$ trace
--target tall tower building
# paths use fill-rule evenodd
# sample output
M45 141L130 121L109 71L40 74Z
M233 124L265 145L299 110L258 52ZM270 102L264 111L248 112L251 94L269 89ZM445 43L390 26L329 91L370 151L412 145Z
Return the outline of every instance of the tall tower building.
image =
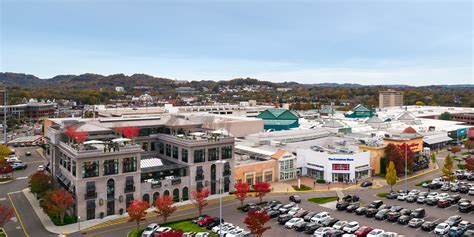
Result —
M379 91L379 108L390 107L398 106L402 106L404 105L403 100L403 94L401 91L397 91L390 89L389 90L383 91Z

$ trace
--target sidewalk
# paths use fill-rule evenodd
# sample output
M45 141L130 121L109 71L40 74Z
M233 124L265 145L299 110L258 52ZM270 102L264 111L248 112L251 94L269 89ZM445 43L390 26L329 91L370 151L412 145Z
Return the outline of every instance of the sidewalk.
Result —
M127 213L120 215L115 215L107 216L102 219L97 219L82 221L80 223L80 230L79 228L79 224L77 223L61 226L56 226L46 214L39 205L39 202L33 194L29 190L29 188L21 190L33 208L36 214L47 231L56 234L68 234L82 230L89 230L99 228L102 226L108 226L112 224L116 224L121 223L128 222L129 219ZM182 202L174 204L177 208L177 212L186 210L194 208L191 200ZM220 195L211 195L208 199L208 203L214 203L219 201ZM153 217L157 215L155 212L155 208L148 208L146 218ZM234 199L234 195L222 194L223 200Z

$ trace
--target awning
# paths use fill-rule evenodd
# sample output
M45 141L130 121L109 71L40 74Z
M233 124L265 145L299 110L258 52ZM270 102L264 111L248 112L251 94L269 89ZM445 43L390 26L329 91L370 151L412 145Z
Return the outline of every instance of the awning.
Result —
M446 135L443 135L439 136L426 136L423 138L423 142L429 144L429 145L436 144L444 142L447 142L452 140L453 139Z

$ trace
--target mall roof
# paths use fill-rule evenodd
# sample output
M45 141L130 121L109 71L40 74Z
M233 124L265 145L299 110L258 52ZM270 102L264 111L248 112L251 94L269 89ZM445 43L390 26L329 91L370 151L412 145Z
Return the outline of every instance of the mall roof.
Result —
M442 133L440 134L427 135L423 138L423 142L424 142L430 145L439 143L443 142L447 142L453 140L444 133Z

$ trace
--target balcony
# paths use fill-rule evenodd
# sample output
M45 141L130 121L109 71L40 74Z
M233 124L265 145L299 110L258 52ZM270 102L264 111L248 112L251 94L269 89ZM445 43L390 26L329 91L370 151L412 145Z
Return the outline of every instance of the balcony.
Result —
M94 199L97 198L97 192L95 191L89 191L85 193L85 198L86 200L90 199Z
M104 149L104 145L102 144L86 145L74 143L68 143L59 141L59 147L64 151L75 157L86 157L102 155L109 155L115 153L120 153L122 154L127 153L133 153L142 152L141 146L137 144L131 145L133 144L127 144L118 148L120 149L112 150Z
M124 192L127 193L131 192L135 192L135 186L125 186Z
M209 143L216 144L222 144L234 142L234 137L226 136L222 135L204 134L199 134L199 136L193 136L181 134L175 135L162 134L158 134L158 138L164 141L175 143L184 146L188 147L195 146L203 146L211 144Z

